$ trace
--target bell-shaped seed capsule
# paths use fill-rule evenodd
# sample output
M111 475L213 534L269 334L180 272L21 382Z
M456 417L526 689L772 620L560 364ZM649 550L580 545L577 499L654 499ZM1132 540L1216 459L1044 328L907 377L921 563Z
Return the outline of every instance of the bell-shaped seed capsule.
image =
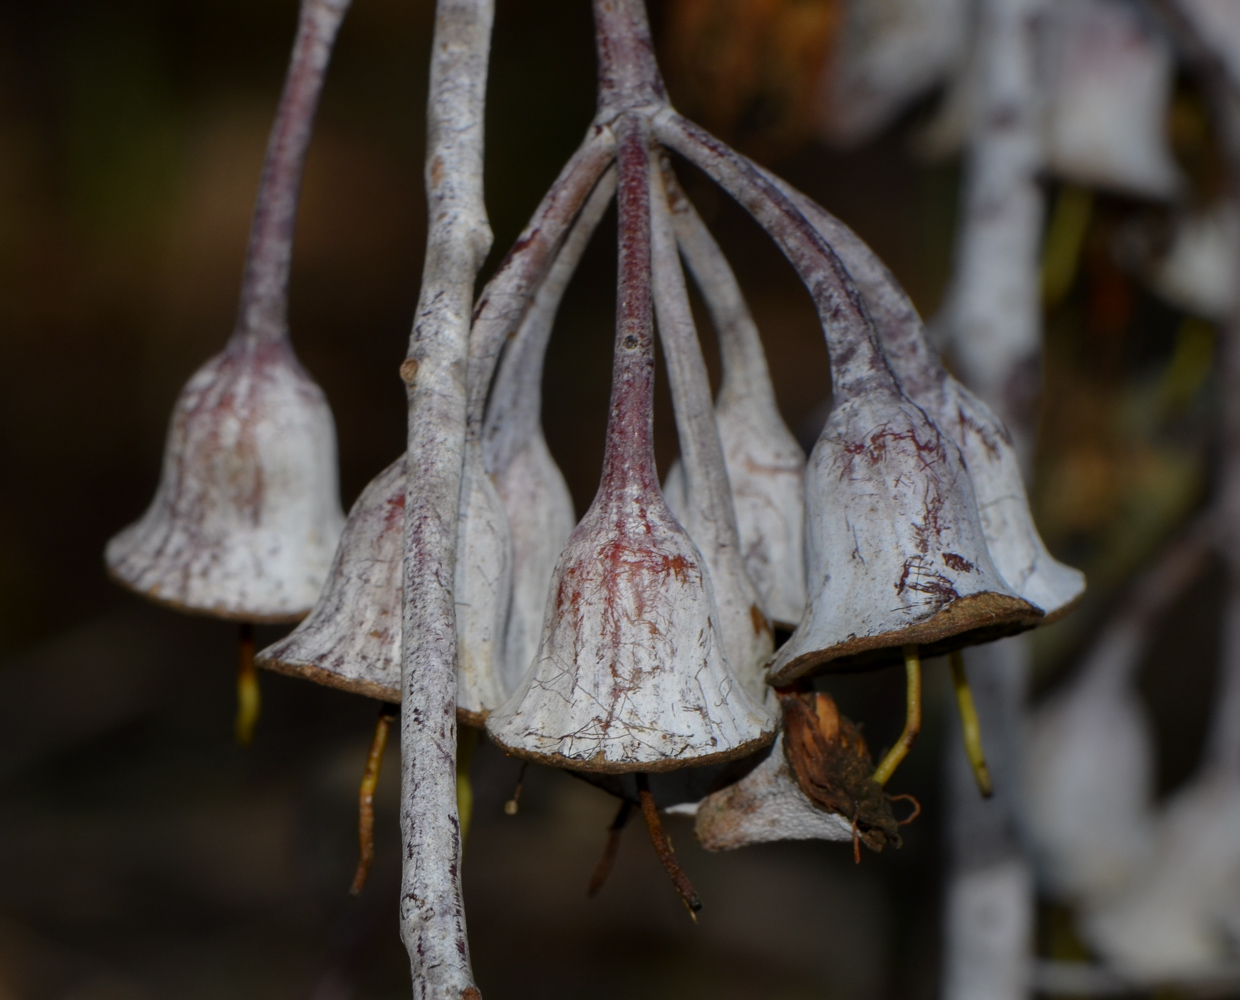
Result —
M742 780L707 797L696 808L695 832L702 845L711 851L729 850L762 842L814 839L863 842L876 851L888 843L900 844L889 798L872 778L873 765L861 732L839 712L829 695L784 691L779 695L785 713L780 732L768 758Z
M1123 0L1068 0L1052 7L1050 34L1053 65L1047 115L1047 157L1051 171L1074 182L1149 198L1170 199L1184 186L1167 141L1166 123L1174 77L1174 58L1170 42L1135 6Z
M258 653L260 667L396 704L401 700L400 665L400 632L401 558L405 500L405 463L401 457L370 482L352 507L326 584L312 611L291 633Z
M491 478L485 469L480 443L467 439L463 472L454 587L458 641L458 716L471 725L481 726L487 712L499 705L509 693L501 676L505 627L512 594L512 555L507 513Z
M925 338L924 326L911 301L882 261L856 234L806 196L776 180L841 259L863 297L885 354L904 394L925 411L958 447L971 480L989 553L1002 577L1017 594L1045 613L1042 624L1060 618L1074 607L1085 590L1084 574L1053 559L1039 535L1030 510L1016 453L1006 427L982 401L947 373Z
M184 387L173 410L158 491L143 517L110 540L104 556L110 573L119 582L153 600L183 610L247 622L297 621L310 609L323 585L344 520L339 501L334 424L324 395L295 358L287 333L287 284L299 187L314 116L333 42L348 0L304 0L286 82L270 140L251 231L237 327L224 351L201 367Z
M310 614L288 635L258 654L259 666L389 702L401 701L401 561L405 491L404 458L393 463L368 485L351 510L326 586ZM481 517L501 508L485 471L478 475L479 462L466 463L458 541L458 714L467 723L480 726L483 713L502 701L501 681L494 671L496 624L501 612L488 592L468 592L481 607L475 616L460 606L465 600L460 585L465 560L473 558L478 580L496 579L495 590L502 589L504 552L477 551L493 545L504 529L490 524L470 532L469 512ZM489 577L492 565L500 567Z
M116 535L107 545L105 558L112 577L152 600L182 610L246 622L298 621L312 606L324 582L344 520L339 501L334 424L323 393L299 365L282 328L267 336L235 335L227 349L200 369L183 389L174 409L165 449L162 474L154 500L141 519Z
M584 206L500 364L487 407L484 442L486 462L507 515L512 543L512 597L505 637L503 677L507 694L515 689L537 653L554 566L577 522L572 495L546 444L541 422L543 361L559 304L580 259L616 189L615 172L610 169L600 180Z
M867 312L843 264L794 204L744 158L676 114L656 118L657 135L734 195L776 241L806 284L823 323L832 369L833 407L806 471L808 609L793 636L776 652L768 675L771 683L784 684L818 669L852 669L901 661L905 645L923 646L925 656L1031 627L1042 612L1014 593L997 571L988 552L971 483L957 447L901 392L880 349Z
M745 568L722 445L716 426L709 380L693 320L659 164L652 160L650 174L653 293L660 337L663 344L681 449L681 468L685 483L684 506L675 515L703 556L717 604L725 655L734 672L759 704L771 697L772 691L764 682L763 669L774 648L772 632L761 606L759 595Z
M758 330L726 258L665 164L664 174L679 246L706 304L718 335L723 375L714 414L722 444L745 567L758 590L763 611L774 625L793 630L803 615L806 601L804 549L804 493L805 455L779 413ZM684 471L678 461L668 472L664 489L670 508L684 523Z
M617 121L620 143L620 249L616 339L612 390L602 480L593 504L572 535L556 567L540 648L532 668L511 698L487 719L488 735L504 749L519 756L573 769L604 771L659 771L749 754L771 740L763 712L734 676L725 656L716 606L702 556L667 508L658 485L653 450L654 344L650 289L650 225L645 138L640 117L626 113Z

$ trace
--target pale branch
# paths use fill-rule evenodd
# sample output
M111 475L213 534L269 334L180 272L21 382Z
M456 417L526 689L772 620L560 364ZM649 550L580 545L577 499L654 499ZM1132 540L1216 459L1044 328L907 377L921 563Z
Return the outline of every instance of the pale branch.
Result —
M468 342L475 282L492 240L483 200L483 139L485 94L493 0L438 0L431 58L427 154L428 238L421 290L407 358L400 369L408 392L408 435L402 614L401 817L403 857L400 909L401 934L410 958L416 1000L476 1000L481 996L473 982L461 888L461 831L456 800L456 634L453 582L466 424Z

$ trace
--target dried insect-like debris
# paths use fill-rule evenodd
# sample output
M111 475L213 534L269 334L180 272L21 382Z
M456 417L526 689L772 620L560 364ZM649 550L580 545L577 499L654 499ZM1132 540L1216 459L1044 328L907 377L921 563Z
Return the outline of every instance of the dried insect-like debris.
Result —
M561 473L547 447L541 424L543 362L558 306L584 250L615 192L615 171L610 169L600 180L584 206L512 342L503 355L488 404L483 436L487 463L508 518L512 543L513 575L512 598L505 639L503 676L506 692L514 690L536 655L554 566L576 523L573 500Z
M745 567L760 595L763 610L775 625L793 630L805 610L804 513L805 454L780 416L757 328L727 260L664 162L664 175L678 244L708 307L719 338L723 375L714 415L724 453ZM685 507L683 470L679 462L670 469L664 487L669 505L679 518Z
M768 698L771 690L764 684L762 671L773 650L773 634L760 605L758 593L744 566L723 449L716 428L708 376L703 360L677 252L676 241L658 162L651 162L650 178L653 292L661 339L664 347L681 448L681 472L686 487L682 506L675 514L703 556L718 607L725 655L736 675L760 704Z
M972 484L989 553L1001 576L1020 596L1046 613L1042 623L1057 620L1073 608L1083 594L1085 581L1082 573L1055 560L1046 548L1033 521L1015 448L1006 427L982 401L948 374L926 340L924 326L911 301L882 261L856 234L806 196L777 180L842 259L865 301L885 355L905 394L928 414L959 448Z
M285 87L270 141L251 234L237 327L225 350L194 374L177 400L169 427L160 482L154 500L142 518L109 541L104 558L115 580L158 602L182 610L244 621L296 621L310 609L325 579L344 520L339 501L334 424L324 395L298 362L289 343L286 316L289 263L299 187L313 119L332 43L348 4L347 0L305 0Z
M794 839L857 840L877 851L887 844L900 844L890 798L873 778L874 766L859 730L840 713L828 694L784 691L779 694L784 716L780 734L768 758L740 781L707 797L697 806L695 832L707 850L729 850L755 843Z
M520 756L574 769L608 771L656 771L751 753L773 737L762 712L734 677L725 657L716 606L702 556L668 510L657 483L652 445L653 331L650 285L650 214L647 181L646 130L640 116L622 114L616 125L620 140L620 272L613 385L603 476L595 501L572 535L556 569L541 645L532 669L512 697L487 719L487 731L500 746Z

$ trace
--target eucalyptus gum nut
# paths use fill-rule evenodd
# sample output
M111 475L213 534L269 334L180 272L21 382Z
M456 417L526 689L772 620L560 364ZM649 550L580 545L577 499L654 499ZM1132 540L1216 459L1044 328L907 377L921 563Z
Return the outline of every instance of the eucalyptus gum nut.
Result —
M638 114L619 115L620 239L616 342L604 469L597 496L561 556L556 568L538 656L516 692L487 719L487 732L504 750L525 758L572 769L603 772L662 771L749 755L772 739L765 716L733 674L723 651L718 610L701 554L667 508L656 480L653 447L653 330L650 281L650 211L647 184L647 126ZM602 6L595 13L601 18L614 16Z
M684 508L675 515L704 558L718 608L725 655L734 673L758 703L767 702L774 710L774 693L763 682L763 667L773 651L773 634L760 604L760 596L744 565L723 450L716 427L709 380L700 348L677 251L676 241L658 162L651 161L650 172L653 294L682 453L681 466L685 481Z
M405 504L405 464L402 457L371 481L352 508L326 586L310 614L293 632L257 655L261 667L397 704L402 700L400 614L403 516ZM507 693L498 671L499 642L506 613L510 573L504 539L506 520L494 488L476 456L466 462L458 532L456 569L458 610L456 624L459 659L457 686L458 716L470 725L480 725L485 712L496 706Z
M405 464L402 458L393 463L368 484L349 513L326 585L309 615L287 636L257 654L257 663L261 667L392 703L401 701L400 658L401 541L405 503Z
M1137 6L1125 0L1065 0L1052 6L1050 92L1047 110L1047 155L1049 168L1058 175L1078 183L1161 200L1174 198L1184 186L1167 140L1166 126L1175 69L1171 44Z
M818 83L814 131L821 139L833 145L850 148L864 144L885 128L912 102L944 80L962 58L969 35L968 22L971 5L963 0L850 0L845 5L844 27L834 35L838 40L824 62L824 71Z
M559 767L607 772L657 771L745 756L766 744L771 738L767 715L736 680L724 654L717 609L701 555L655 493L628 491L620 497L600 497L574 532L557 566L539 653L532 668L510 699L486 719L487 734L503 749L518 756Z
M1145 981L1208 975L1234 956L1224 930L1240 890L1240 781L1222 769L1198 777L1168 798L1158 822L1154 858L1136 872L1132 883L1119 893L1097 899L1084 900L1078 925L1085 943L1115 970Z
M874 321L880 344L903 392L929 416L957 445L971 480L988 549L997 571L1018 595L1045 612L1042 625L1058 619L1074 607L1085 590L1083 573L1054 560L1038 533L1026 496L1019 460L1006 427L983 402L945 371L926 339L923 325L911 301L876 254L852 231L806 196L775 178L771 179L794 201L844 263L862 295Z
M507 626L502 676L506 691L514 690L534 661L541 637L541 627L556 561L576 525L576 516L572 497L542 435L538 434L530 439L497 478L496 487L509 521L513 545L513 581L511 609Z
M804 549L804 488L805 454L780 417L758 331L728 262L665 164L673 222L681 251L709 309L719 340L724 377L715 406L715 419L726 465L745 568L758 590L763 610L774 624L791 630L801 619L806 603ZM664 489L670 506L678 516L683 507L683 471L678 461L669 472Z
M787 760L781 730L768 756L756 769L736 783L708 796L699 803L696 810L695 833L702 846L709 851L731 850L753 844L787 840L817 840L848 841L854 837L851 819L815 806L800 788Z
M161 478L153 502L141 519L116 535L107 545L105 558L110 574L119 582L153 600L181 610L249 622L293 622L306 615L322 588L344 520L339 503L335 430L324 394L299 364L285 339L256 343L235 337L227 349L202 367L184 387L174 407L165 448Z
M853 398L835 407L810 458L807 479L807 552L810 604L801 624L772 660L768 681L779 686L819 669L852 669L898 662L902 644L917 644L926 657L972 642L996 638L1037 622L1041 612L1009 591L990 561L970 484L957 450L907 399Z

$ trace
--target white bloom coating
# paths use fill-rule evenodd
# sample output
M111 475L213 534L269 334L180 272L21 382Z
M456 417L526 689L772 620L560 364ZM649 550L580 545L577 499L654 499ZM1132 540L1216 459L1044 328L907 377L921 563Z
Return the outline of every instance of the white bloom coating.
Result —
M650 165L650 190L653 292L660 338L663 345L681 449L681 468L685 483L684 505L675 515L703 556L718 608L725 655L734 673L758 703L774 708L774 692L764 683L763 669L774 648L772 631L760 604L759 594L744 565L722 445L715 423L710 385L690 307L659 164L653 160Z
M767 759L738 782L706 797L696 807L695 834L704 848L711 851L731 850L754 844L786 840L811 840L849 841L854 836L851 819L815 806L802 791L788 763L783 744L784 737L782 728Z
M512 597L506 632L502 677L506 693L510 693L525 675L537 653L554 567L577 521L573 499L544 439L541 421L543 361L559 304L584 250L615 192L615 170L609 170L600 180L584 206L500 364L487 409L483 438L487 465L507 513L512 543L513 574Z
M1184 186L1166 137L1166 119L1173 85L1174 61L1169 41L1129 0L1062 0L1052 8L1050 91L1047 113L1047 156L1049 169L1074 182L1157 199L1171 199Z
M185 386L174 408L166 444L161 478L154 500L141 519L115 536L106 547L105 559L112 577L151 599L183 610L243 621L295 622L308 612L323 585L344 520L339 503L335 433L330 411L321 391L300 366L285 339L259 344L236 338L227 350L203 366Z
M924 327L910 299L877 255L851 230L803 194L777 181L841 258L862 295L874 323L880 343L903 392L926 413L957 445L971 480L989 553L1001 576L1018 595L1045 612L1044 624L1063 616L1077 604L1085 589L1084 574L1053 559L1033 522L1013 441L1005 426L984 403L945 371L926 339Z
M774 731L764 730L765 716L734 677L724 654L715 602L701 554L667 508L657 485L652 443L653 370L654 358L650 287L650 242L645 129L637 115L620 117L620 273L612 396L603 477L595 501L574 532L558 563L537 660L514 695L486 720L488 733L501 747L520 756L573 769L603 771L658 771L746 755L771 740Z
M669 194L678 244L710 312L719 340L723 377L714 413L725 459L745 567L758 590L763 611L774 624L792 630L801 619L806 603L804 549L804 491L805 455L779 413L758 331L726 258L678 185L670 184ZM684 471L678 462L669 471L664 488L668 503L678 518L684 509Z

